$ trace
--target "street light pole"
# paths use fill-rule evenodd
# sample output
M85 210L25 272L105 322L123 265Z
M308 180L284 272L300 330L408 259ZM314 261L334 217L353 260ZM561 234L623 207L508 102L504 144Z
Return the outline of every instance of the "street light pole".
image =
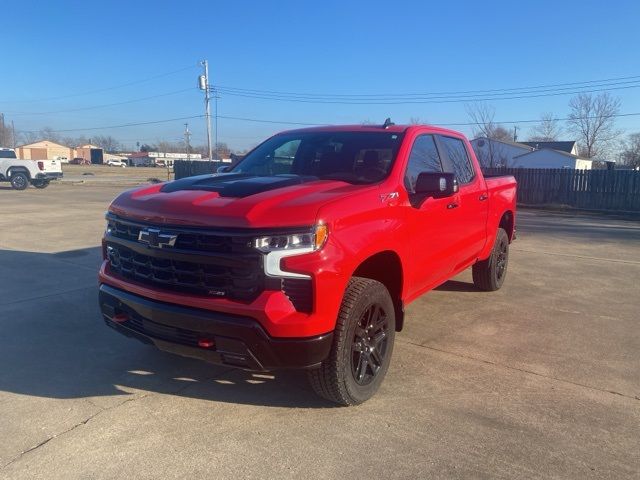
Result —
M200 76L199 81L199 88L205 92L205 116L207 132L207 137L208 157L210 161L214 159L212 157L211 126L210 103L210 96L208 66L208 60L204 60L200 62L204 69L204 75Z

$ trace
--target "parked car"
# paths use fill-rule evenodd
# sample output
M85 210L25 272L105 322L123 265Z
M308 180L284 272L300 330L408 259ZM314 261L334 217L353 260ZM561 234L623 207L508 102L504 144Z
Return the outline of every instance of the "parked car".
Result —
M68 162L71 164L78 165L89 165L92 163L88 160L80 157L77 157Z
M387 122L382 126L333 126L289 131L270 137L225 173L190 177L124 192L109 205L99 280L99 303L104 321L118 331L169 352L225 365L258 371L285 368L306 369L315 392L340 405L353 405L366 401L378 390L390 363L396 332L402 330L406 305L471 266L476 288L493 292L501 287L506 276L510 243L515 237L516 183L512 176L484 177L470 144L461 133L428 126L397 126Z
M110 159L106 161L106 164L110 166L125 167L127 166L125 162L121 160L117 159Z
M59 160L22 160L18 159L14 150L9 148L0 148L0 181L5 181L10 182L13 188L17 190L24 190L30 184L37 188L46 188L51 180L62 178L63 174Z

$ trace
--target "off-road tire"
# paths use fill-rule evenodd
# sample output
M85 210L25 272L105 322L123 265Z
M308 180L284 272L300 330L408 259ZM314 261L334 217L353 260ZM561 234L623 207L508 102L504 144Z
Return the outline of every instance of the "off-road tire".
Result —
M12 172L10 177L10 181L13 189L18 190L23 190L27 188L29 184L29 180L27 175L22 172Z
M310 383L315 392L326 399L343 406L357 405L369 399L375 394L382 382L388 369L392 355L395 333L395 313L393 300L385 286L379 282L368 278L353 277L348 284L337 319L332 348L328 358L319 367L308 372ZM380 325L379 329L373 328L373 324ZM368 320L376 316L377 320ZM368 338L366 332L372 332Z
M34 180L33 182L32 180L32 184L35 188L42 189L46 188L49 184L49 181L47 180Z
M509 256L509 240L507 232L503 228L499 228L496 237L491 254L488 259L478 262L472 266L472 270L473 282L478 289L486 291L495 291L501 288L504 282L506 276Z

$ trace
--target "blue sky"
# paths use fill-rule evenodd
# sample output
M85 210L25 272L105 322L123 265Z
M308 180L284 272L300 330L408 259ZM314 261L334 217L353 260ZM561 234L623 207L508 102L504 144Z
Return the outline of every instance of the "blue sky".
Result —
M21 130L37 130L48 125L68 136L110 134L127 144L180 140L184 121L112 129L86 130L80 129L161 120L202 114L203 94L195 88L199 59L209 59L212 83L228 87L319 94L394 94L512 88L640 75L638 24L640 1L478 2L336 2L274 1L270 2L160 1L37 1L6 2L2 8L3 40L0 85L0 111ZM219 100L219 115L307 123L359 123L366 120L381 122L389 115L397 124L415 117L434 124L468 122L464 103L381 105L314 104L246 98L222 94ZM498 120L535 119L544 111L565 117L569 96L491 101ZM241 150L288 125L247 122L220 118L217 138ZM622 112L640 112L640 87L610 92L622 100ZM205 143L203 118L189 120L195 144ZM617 124L628 132L640 130L640 116L620 118ZM155 98L101 108L86 108L170 93ZM523 124L519 135L526 138L528 126ZM144 80L181 69L178 73ZM470 135L471 127L457 128Z

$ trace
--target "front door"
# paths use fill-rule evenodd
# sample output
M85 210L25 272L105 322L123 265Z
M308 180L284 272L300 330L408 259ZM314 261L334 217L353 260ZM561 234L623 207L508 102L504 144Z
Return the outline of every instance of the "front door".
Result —
M406 213L406 230L401 237L406 239L408 249L406 270L407 276L407 295L411 298L444 281L451 270L451 257L453 253L455 236L452 224L459 217L452 205L459 201L457 194L447 198L424 198L415 193L415 186L418 175L424 172L444 172L443 164L434 136L428 134L416 136L411 149L403 181L409 197L403 205Z

